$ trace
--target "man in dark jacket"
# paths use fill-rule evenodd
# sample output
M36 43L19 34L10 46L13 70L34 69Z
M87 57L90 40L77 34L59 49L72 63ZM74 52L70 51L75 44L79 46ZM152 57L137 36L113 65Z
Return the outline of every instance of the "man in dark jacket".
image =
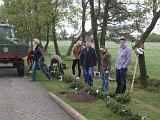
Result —
M39 40L35 38L33 41L33 51L32 49L33 53L33 59L32 72L32 80L35 81L36 81L36 71L39 67L40 69L40 61L43 56L41 48L39 47L40 41Z
M81 51L80 58L80 63L83 69L83 73L85 81L85 84L89 86L92 86L93 84L93 69L97 64L97 60L96 53L95 49L91 47L91 43L89 42L86 43L86 48L85 48Z

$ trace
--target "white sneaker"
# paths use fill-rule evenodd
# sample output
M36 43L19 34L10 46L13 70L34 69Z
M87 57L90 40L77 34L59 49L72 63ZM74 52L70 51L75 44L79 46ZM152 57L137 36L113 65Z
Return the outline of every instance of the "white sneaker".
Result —
M76 86L75 90L77 91L78 89Z
M104 72L108 74L109 72L110 71L106 71Z
M76 80L80 80L80 77L76 77Z

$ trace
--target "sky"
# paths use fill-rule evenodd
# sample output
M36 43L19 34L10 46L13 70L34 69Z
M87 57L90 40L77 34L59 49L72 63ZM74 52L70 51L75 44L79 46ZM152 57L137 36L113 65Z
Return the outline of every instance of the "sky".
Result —
M160 21L159 19L156 25L156 26L152 32L159 33L160 35ZM88 27L85 29L89 30L91 27L91 26L90 22L87 22L87 25L89 25L85 27ZM73 32L71 33L76 32L71 28L69 28L68 31ZM0 5L4 4L3 3L3 2L4 1L0 0ZM140 1L142 2L144 0Z
M3 2L4 1L0 0L0 5L4 4L3 3Z

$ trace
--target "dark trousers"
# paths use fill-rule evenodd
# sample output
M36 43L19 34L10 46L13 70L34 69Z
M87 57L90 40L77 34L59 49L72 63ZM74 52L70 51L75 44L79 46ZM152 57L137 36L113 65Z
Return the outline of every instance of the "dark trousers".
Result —
M127 83L126 80L127 68L123 68L119 70L117 68L116 73L116 79L117 85L116 94L121 94L125 93L126 89L127 84L126 86Z
M79 59L75 59L74 61L73 59L72 70L73 75L77 74L76 73L75 69L76 71L76 65L78 65L78 76L80 77L81 76L81 72L80 61Z

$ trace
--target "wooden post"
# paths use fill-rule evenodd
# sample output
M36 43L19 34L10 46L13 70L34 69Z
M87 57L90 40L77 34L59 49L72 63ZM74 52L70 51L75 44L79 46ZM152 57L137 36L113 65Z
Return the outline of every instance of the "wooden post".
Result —
M138 64L138 55L136 53L136 61L134 70L132 82L130 90L130 92L133 92L133 89L136 75Z
M139 55L143 55L144 53L144 49L140 47L141 48L137 48L135 52L136 56L136 62L134 70L132 82L130 92L133 92L133 89L136 75L138 65L139 59Z

